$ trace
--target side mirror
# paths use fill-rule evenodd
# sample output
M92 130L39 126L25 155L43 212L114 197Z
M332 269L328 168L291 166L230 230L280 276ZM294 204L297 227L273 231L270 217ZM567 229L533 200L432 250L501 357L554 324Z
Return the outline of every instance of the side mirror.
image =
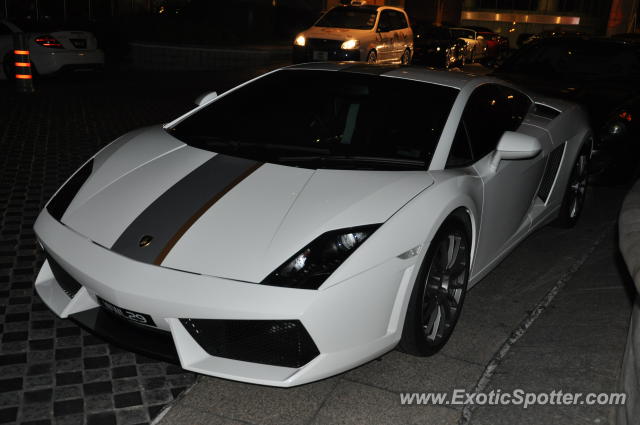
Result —
M529 159L535 157L541 152L542 148L539 140L531 136L511 131L505 131L499 142L491 162L491 170L496 171L501 160L516 160Z
M199 96L195 99L195 103L197 106L201 106L216 98L218 96L216 91L212 91L212 92L205 93Z

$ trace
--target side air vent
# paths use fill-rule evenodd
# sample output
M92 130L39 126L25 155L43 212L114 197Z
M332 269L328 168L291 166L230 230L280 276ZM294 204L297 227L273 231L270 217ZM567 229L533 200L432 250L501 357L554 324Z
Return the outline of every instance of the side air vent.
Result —
M536 103L535 105L534 114L551 120L555 119L559 114L560 116L560 111L548 106Z
M547 201L553 186L565 149L566 143L556 148L550 153L542 180L538 192L538 196L545 202Z

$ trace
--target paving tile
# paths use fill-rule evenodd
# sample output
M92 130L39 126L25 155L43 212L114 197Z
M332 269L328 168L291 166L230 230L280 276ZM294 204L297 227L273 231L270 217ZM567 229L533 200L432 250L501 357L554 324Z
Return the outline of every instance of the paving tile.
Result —
M302 386L285 389L246 384L214 378L208 378L202 377L190 392L191 397L187 397L172 408L184 411L197 408L215 415L239 421L244 421L256 424L268 425L305 424L312 419L315 413L329 394L338 383L338 378L332 378Z
M356 425L365 424L371 425L404 424L424 424L453 425L458 422L460 415L458 411L443 406L407 406L401 404L399 394L373 387L347 381L338 385L315 416L311 423L319 425L324 424L352 424Z
M159 409L193 382L194 377L180 378L185 372L153 359L139 358L134 354L110 345L82 330L70 321L56 317L35 293L33 284L44 257L38 246L33 229L35 219L50 197L75 169L94 153L118 136L136 128L164 121L183 112L185 107L176 109L175 99L144 99L126 89L119 91L120 95L88 99L84 88L77 86L65 91L63 104L55 82L48 93L44 87L28 99L18 96L4 85L0 85L0 116L2 120L0 135L0 209L0 423L65 424L117 424L149 422L149 408ZM114 392L125 392L138 391L139 396L124 404L135 413L120 414L114 404ZM114 103L121 104L122 96L132 100L117 108L112 107ZM142 396L143 379L147 391L159 390ZM102 83L91 82L97 90L103 90ZM137 365L144 366L144 376L138 372ZM168 375L178 377L173 381L165 380ZM185 106L192 101L185 97Z

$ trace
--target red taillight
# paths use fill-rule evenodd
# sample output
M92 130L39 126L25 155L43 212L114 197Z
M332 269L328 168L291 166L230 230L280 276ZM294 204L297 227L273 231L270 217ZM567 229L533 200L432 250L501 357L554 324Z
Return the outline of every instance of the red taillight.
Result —
M53 36L49 35L44 35L36 37L35 42L40 45L45 47L56 48L63 48L62 44L55 38Z

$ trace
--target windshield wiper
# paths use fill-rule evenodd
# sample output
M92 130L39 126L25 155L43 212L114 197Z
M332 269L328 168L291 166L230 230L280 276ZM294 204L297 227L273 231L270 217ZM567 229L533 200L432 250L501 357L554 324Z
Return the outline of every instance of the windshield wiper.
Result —
M426 169L426 161L399 158L385 157L359 156L337 155L327 155L323 156L283 156L276 158L280 162L306 162L319 161L323 163L332 162L358 162L369 163L392 164L418 167Z
M259 148L265 150L273 149L272 150L315 153L318 154L328 154L330 153L329 149L312 147L283 144L266 143L259 141L255 141L232 139L213 136L188 136L189 139L200 139L197 146L216 147L229 147L237 151L243 148Z

